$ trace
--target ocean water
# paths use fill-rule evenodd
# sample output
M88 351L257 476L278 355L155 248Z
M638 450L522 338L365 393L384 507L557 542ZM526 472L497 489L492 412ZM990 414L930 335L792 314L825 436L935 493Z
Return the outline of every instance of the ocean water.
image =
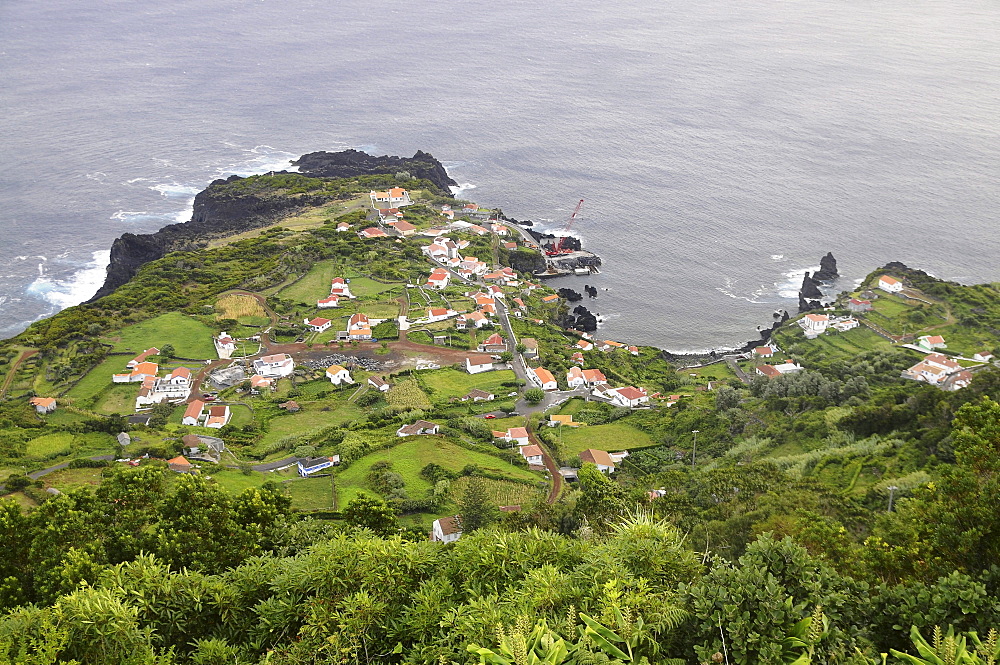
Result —
M216 177L281 169L302 152L353 147L380 154L432 153L446 164L467 198L558 229L581 197L587 200L574 230L604 259L603 275L562 281L566 286L596 285L601 291L589 306L602 317L602 336L683 351L740 345L779 308L793 308L800 276L830 250L839 259L844 289L885 261L897 260L966 283L1000 280L997 225L1000 191L1000 6L985 0L926 3L856 0L709 2L471 0L461 3L289 0L181 0L149 6L117 0L0 4L0 336L11 336L33 320L88 298L101 283L111 241L123 232L147 232L189 217L193 195Z

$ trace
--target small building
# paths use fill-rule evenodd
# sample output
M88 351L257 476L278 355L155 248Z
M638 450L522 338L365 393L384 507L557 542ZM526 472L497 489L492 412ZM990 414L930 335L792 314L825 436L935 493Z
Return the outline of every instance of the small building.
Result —
M478 389L473 389L463 397L462 396L461 401L471 401L475 402L482 401L492 401L496 398L494 394Z
M322 457L299 459L296 464L300 477L307 477L312 474L322 470L339 464L339 455L331 457Z
M819 335L825 333L829 323L829 316L825 314L814 314L810 313L802 317L798 322L803 329L807 337L814 337Z
M431 541L446 543L451 543L456 541L461 537L462 533L460 522L460 516L453 516L436 519L433 523L431 534Z
M775 353L775 349L770 346L758 346L753 349L753 354L758 357L765 358L769 358L773 357Z
M372 190L369 194L372 206L374 209L397 208L413 204L408 191L399 187L394 187L384 191L378 191Z
M180 473L192 473L194 469L192 464L183 456L178 456L167 461L169 469L172 471Z
M332 365L326 369L325 376L330 380L333 385L353 384L354 382L347 369L339 365Z
M336 232L345 232L350 230L351 226L348 222L341 222L336 225Z
M251 385L251 390L259 392L265 390L273 390L275 386L275 379L272 377L266 377L259 375L254 375L249 378Z
M253 369L255 374L266 377L283 377L291 375L294 371L294 361L288 354L280 353L261 357L253 361Z
M51 413L55 411L57 407L57 403L55 398L47 397L34 397L29 400L30 404L35 407L36 412L41 415Z
M330 328L332 324L331 320L323 318L315 318L311 320L306 319L304 324L314 332L321 333Z
M445 268L436 268L431 273L427 281L427 286L433 288L440 290L445 288L448 286L450 279L450 274Z
M206 402L199 400L194 400L188 404L188 405L182 418L182 425L196 426L199 424L200 418Z
M576 364L581 365L585 363L585 358L581 352L574 352L571 356L570 360Z
M224 331L219 334L219 336L213 339L217 354L220 359L227 359L231 358L236 349L236 341L226 332Z
M535 338L525 337L520 340L520 343L526 348L523 354L524 358L533 359L538 357L538 343Z
M566 378L567 384L570 389L578 388L584 386L586 383L583 372L579 367L575 366L568 370Z
M857 313L871 311L873 307L870 300L851 298L847 303L847 309L852 312Z
M579 454L581 462L595 464L599 471L610 475L616 470L616 465L609 453L603 450L587 449Z
M923 336L918 338L917 346L927 351L933 351L934 349L947 348L947 346L943 337L939 335L933 336Z
M830 325L830 327L840 332L846 332L859 326L858 320L852 317L847 317L836 321Z
M805 368L791 361L787 361L773 366L776 371L783 375L796 373L801 371Z
M427 311L426 321L429 323L445 320L457 314L455 310L444 308L428 308Z
M279 408L285 409L288 413L295 413L301 411L301 407L295 400L291 400L278 404Z
M988 363L993 361L994 357L992 353L985 351L981 351L974 354L973 359L980 362Z
M952 391L956 391L969 386L971 384L973 376L971 372L967 370L962 370L950 375L944 382L942 386L945 390Z
M456 320L456 328L462 330L472 326L476 328L481 328L489 323L488 318L481 312L477 311L471 313L459 315Z
M487 355L473 355L466 358L466 369L468 373L475 374L493 370L493 358Z
M594 344L590 341L585 339L581 339L577 341L574 347L580 351L589 351L593 350Z
M544 455L540 447L532 444L524 446L519 449L519 452L527 462L529 466L544 466Z
M542 390L556 390L558 386L557 382L552 373L542 367L536 368L528 368L529 377L533 378L534 380Z
M612 402L617 405L630 408L636 408L645 403L648 403L649 398L645 389L631 386L610 390Z
M386 224L397 232L397 234L403 237L408 237L414 235L416 231L416 227L412 224L401 219L394 221L390 221Z
M369 227L359 232L359 236L364 239L379 238L388 237L386 233L379 228L375 227Z
M159 355L160 351L157 347L153 347L145 350L127 363L126 366L129 369L134 369L139 365L148 361L148 358Z
M529 444L529 435L526 428L522 427L517 427L513 428L509 428L506 432L493 431L494 437L506 441L510 443L514 443L519 446L525 446Z
M335 308L339 307L339 303L341 296L332 294L317 301L317 308L321 309L330 308Z
M547 424L550 427L564 426L573 427L577 427L581 425L581 423L574 422L572 414L567 414L563 415L559 414L552 414Z
M209 407L207 416L205 422L205 427L219 429L227 425L231 417L231 412L228 405L214 405Z
M418 420L412 424L401 426L396 433L398 437L412 436L417 435L430 435L439 433L439 425L435 423L424 420Z
M877 288L890 293L897 293L903 290L903 286L902 282L888 275L883 275L878 278Z
M606 376L598 369L589 369L581 371L586 385L590 387L607 384L608 382Z
M505 339L498 333L494 333L484 341L478 345L478 351L485 353L504 353L507 349L507 345Z
M380 377L376 376L370 376L367 381L367 384L376 390L382 392L386 392L390 389L390 385L386 381Z

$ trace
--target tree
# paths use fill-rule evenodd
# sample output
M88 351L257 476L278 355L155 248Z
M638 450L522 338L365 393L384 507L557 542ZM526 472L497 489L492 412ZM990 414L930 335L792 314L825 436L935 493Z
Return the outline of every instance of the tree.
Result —
M513 355L510 351L505 351L500 354L500 361L503 363L510 363L513 359Z
M164 345L159 349L160 353L159 355L165 358L174 358L176 355L175 347L170 343Z
M490 525L498 518L498 508L492 500L488 493L483 479L476 477L470 477L464 493L460 502L460 521L463 533L470 533Z
M388 535L396 532L398 528L395 512L392 507L382 500L368 495L361 495L350 501L341 513L346 523L356 527L369 529L379 535Z
M541 388L534 387L527 389L524 393L524 397L527 402L532 405L540 403L544 399L545 393Z

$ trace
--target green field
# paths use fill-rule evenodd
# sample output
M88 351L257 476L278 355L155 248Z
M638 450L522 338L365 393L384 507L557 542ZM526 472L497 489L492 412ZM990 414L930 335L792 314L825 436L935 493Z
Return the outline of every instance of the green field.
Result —
M399 289L404 285L399 282L385 284L367 277L357 277L351 279L350 287L351 293L358 298L362 299L394 289Z
M42 458L68 453L70 452L74 437L73 433L67 432L52 433L29 441L27 445L27 455Z
M328 476L320 478L306 478L293 480L283 484L288 491L292 501L292 508L300 510L316 510L333 508L333 496L331 480Z
M514 381L516 377L513 371L507 370L488 372L472 375L457 369L449 367L441 369L424 372L420 374L420 381L431 390L432 399L446 399L463 396L475 388L494 393L497 397L497 401L503 401L508 393L517 388L501 386L503 382Z
M73 399L84 399L93 397L103 390L111 386L113 374L125 372L125 365L129 359L123 356L113 356L107 358L87 374L75 385L69 390L66 396Z
M211 478L220 486L232 494L238 494L244 490L253 487L259 487L267 481L276 479L270 475L255 471L248 475L236 470L226 469L224 470L219 470L211 474Z
M270 421L269 430L262 438L261 445L265 446L286 437L294 435L306 437L328 427L338 426L361 417L365 414L360 407L342 402L338 403L331 400L312 402L299 402L303 409L297 413L276 417ZM329 411L321 410L327 406L331 407Z
M46 487L53 487L64 492L86 486L96 486L100 484L102 479L102 468L81 468L75 469L65 468L42 477L41 480Z
M617 451L652 446L656 442L647 434L629 425L617 422L602 425L590 426L582 426L578 428L561 427L557 428L557 437L561 439L562 445L566 456L574 456L587 449Z
M797 327L780 331L775 339L785 351L803 356L807 361L811 359L834 360L850 360L859 355L875 350L889 350L894 347L889 341L863 325L846 332L828 332L811 340L805 339L803 332Z
M330 287L332 279L342 275L342 270L338 268L338 263L332 260L328 260L315 263L307 274L295 283L283 289L277 293L281 298L308 305L315 306L316 301L325 297L330 293Z
M161 348L167 344L173 344L177 357L201 359L215 358L216 354L212 338L214 331L199 321L178 312L171 312L125 328L107 337L113 344L113 352L139 353L151 347ZM129 360L127 357L121 365Z
M490 499L498 506L517 505L528 504L535 500L545 497L546 493L536 485L532 486L521 483L487 478L481 478L482 482ZM469 483L469 477L463 477L452 481L451 486L451 497L453 501L460 502Z
M688 378L694 383L703 385L710 381L725 381L731 379L737 379L735 374L726 362L723 361L702 367L694 368L683 368L678 370L678 374Z
M541 479L532 472L512 465L494 456L465 449L440 436L416 436L401 439L402 443L390 449L373 452L352 463L348 468L338 471L336 477L339 506L343 505L362 492L372 493L366 486L365 477L371 465L378 461L391 461L393 471L401 475L405 483L405 489L411 498L423 498L431 487L430 482L420 477L419 472L427 464L434 462L451 471L457 472L470 463L497 474L534 481Z
M104 393L100 396L95 405L94 410L103 414L129 414L134 413L135 401L139 391L140 384L136 383L128 384L111 384Z

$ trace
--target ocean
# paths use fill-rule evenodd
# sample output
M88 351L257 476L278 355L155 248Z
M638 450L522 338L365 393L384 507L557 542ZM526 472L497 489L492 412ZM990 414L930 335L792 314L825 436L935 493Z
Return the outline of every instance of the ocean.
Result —
M893 0L749 0L745 2L472 0L456 3L368 0L179 0L151 5L112 0L0 3L0 338L14 335L32 321L89 298L103 280L110 244L122 232L144 233L189 217L193 195L215 178L280 169L304 152L352 147L378 154L411 155L420 148L442 160L462 186L461 196L554 229L562 226L580 197L586 201L574 230L604 261L602 275L552 282L580 289L585 282L601 289L588 306L602 317L601 336L683 352L741 345L780 308L793 309L801 275L832 250L844 275L834 289L848 289L869 271L893 259L960 282L1000 281L997 225L1000 191L1000 6L986 0L916 3Z

